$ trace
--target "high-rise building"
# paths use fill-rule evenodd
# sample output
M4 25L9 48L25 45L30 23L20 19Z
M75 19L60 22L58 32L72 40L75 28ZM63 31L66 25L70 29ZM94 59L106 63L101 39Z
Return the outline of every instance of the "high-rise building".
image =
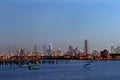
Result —
M52 53L52 43L49 43L49 50L48 48L49 53Z
M114 46L111 46L111 53L115 53L116 52Z
M72 45L70 45L69 48L68 52L67 53L67 54L72 55L74 54L74 50Z
M84 48L85 54L88 54L88 41L86 39L84 43Z

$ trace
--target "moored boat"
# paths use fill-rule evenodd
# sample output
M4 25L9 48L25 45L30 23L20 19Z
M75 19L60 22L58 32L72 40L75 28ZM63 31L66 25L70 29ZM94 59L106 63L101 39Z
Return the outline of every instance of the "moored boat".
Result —
M41 68L37 65L32 65L34 66L28 66L28 69L31 70L36 70Z
M22 68L27 67L29 66L26 64L19 64L19 67L24 67Z

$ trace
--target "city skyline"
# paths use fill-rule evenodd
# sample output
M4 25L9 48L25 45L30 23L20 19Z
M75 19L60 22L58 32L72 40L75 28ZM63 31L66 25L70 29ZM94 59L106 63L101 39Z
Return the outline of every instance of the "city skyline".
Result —
M83 50L84 46L84 40L87 39L88 41L88 47L91 51L96 50L100 51L104 49L108 49L110 52L110 48L113 44L113 46L120 46L120 39L119 34L120 34L119 30L120 22L119 24L120 16L120 10L119 12L120 5L120 1L106 0L107 1L101 0L89 0L91 1L85 0L63 0L59 1L51 0L52 1L46 0L25 0L27 1L21 0L19 1L15 0L7 1L1 0L0 3L0 38L0 46L16 45L20 47L24 47L33 48L33 44L37 44L42 51L42 45L47 45L48 43L52 43L54 48L62 48L65 52L69 45L73 45L74 47L78 47Z
M91 52L89 48L88 45L89 47L88 40L85 39L84 42L84 46L85 47L81 48L77 46L69 45L66 50L59 48L55 46L51 43L46 44L48 45L43 45L41 49L40 46L41 48L40 44L39 46L36 44L33 45L35 46L29 46L32 48L24 47L16 46L16 45L2 46L0 49L0 54L10 54L8 53L14 54L18 54L19 50L22 49L25 51L26 51L27 54L30 54L31 52L35 54L39 54L43 53L47 54L45 53L49 54L56 53L57 50L57 52L62 51L60 52L65 54L71 52L69 53L73 53L77 51L77 52L80 51L78 52L85 54L83 53L87 54L91 54L95 52L95 53L98 52L99 53L103 50L99 51L100 50L91 50ZM111 48L107 49L102 49L105 50L106 50L110 53L120 53L120 46L111 46Z

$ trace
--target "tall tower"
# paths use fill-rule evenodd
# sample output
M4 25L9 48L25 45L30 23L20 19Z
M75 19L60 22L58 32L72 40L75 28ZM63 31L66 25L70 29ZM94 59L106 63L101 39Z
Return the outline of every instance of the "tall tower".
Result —
M49 53L52 53L52 43L49 43Z
M84 47L85 51L84 49L86 55L87 53L88 55L88 41L86 39L84 43Z

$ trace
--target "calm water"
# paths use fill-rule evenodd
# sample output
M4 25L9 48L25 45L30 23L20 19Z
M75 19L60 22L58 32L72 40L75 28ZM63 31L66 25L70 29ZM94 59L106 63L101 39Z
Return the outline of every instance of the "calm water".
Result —
M26 68L21 68L17 66L3 66L5 67L0 66L0 80L120 80L120 61L99 61L101 62L96 61L92 63L92 67L88 68L86 68L82 67L86 64L86 61L70 61L70 63L66 64L41 64L40 66L40 70L29 70Z

